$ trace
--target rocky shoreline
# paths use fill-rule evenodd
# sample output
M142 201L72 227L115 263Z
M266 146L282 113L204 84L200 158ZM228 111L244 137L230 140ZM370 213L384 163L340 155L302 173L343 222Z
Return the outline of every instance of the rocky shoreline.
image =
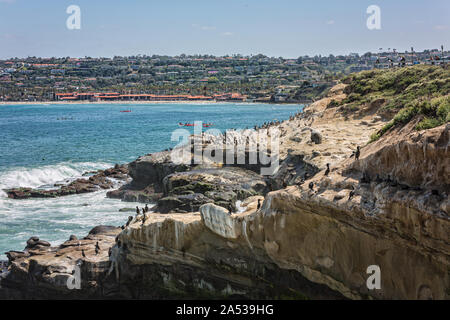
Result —
M331 89L328 97L314 103L300 115L276 125L280 132L280 167L276 175L265 177L257 173L263 165L228 165L213 162L200 165L181 165L171 162L169 150L144 156L127 165L130 181L118 189L108 192L108 196L126 201L155 202L152 212L137 215L121 227L96 227L83 240L71 239L56 248L36 240L22 252L8 252L8 269L0 278L0 299L105 298L160 299L174 298L327 299L450 299L450 242L449 193L450 179L448 157L450 124L419 132L414 130L415 120L403 127L395 128L373 143L366 144L372 133L382 128L391 119L373 106L350 117L331 101L343 101L346 97L344 83ZM379 265L382 276L382 289L371 290L366 286L367 266ZM67 285L78 265L81 271L81 289L70 290ZM358 145L362 147L358 159L353 155Z
M23 188L18 188L6 189L4 190L9 198L16 199L41 198L52 198L62 196L94 192L103 189L112 189L115 185L112 179L122 181L126 181L128 178L128 165L116 165L115 167L104 170L100 170L93 172L85 172L84 176L90 175L88 178L80 178L66 184L54 185L55 189L47 190L43 189Z

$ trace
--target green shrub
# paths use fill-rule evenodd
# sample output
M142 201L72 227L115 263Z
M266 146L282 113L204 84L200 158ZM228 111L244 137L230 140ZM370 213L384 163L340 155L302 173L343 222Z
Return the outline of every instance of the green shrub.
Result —
M440 120L435 118L431 118L425 117L416 127L417 130L421 130L430 129L438 126L442 124Z
M346 115L362 106L378 99L383 99L385 102L380 111L397 111L393 119L380 130L371 136L370 141L376 141L386 132L394 126L403 126L420 114L424 118L417 124L416 129L421 130L432 128L450 121L450 69L445 67L424 65L418 65L409 67L384 70L377 70L365 71L347 76L343 81L347 85L343 92L348 95L342 102L342 112Z

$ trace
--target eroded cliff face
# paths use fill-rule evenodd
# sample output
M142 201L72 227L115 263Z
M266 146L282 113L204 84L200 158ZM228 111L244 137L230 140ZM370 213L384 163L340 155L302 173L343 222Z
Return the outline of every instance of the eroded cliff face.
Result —
M247 222L249 213L238 215L229 215L227 210L213 204L207 204L201 207L201 213L183 214L172 214L168 217L163 215L151 214L146 222L137 221L119 235L117 245L113 249L111 258L114 266L116 280L128 295L137 298L243 298L261 299L265 298L326 299L344 299L343 295L325 286L310 281L299 273L278 267L267 253L264 247L254 246L247 234L248 230Z
M278 127L281 133L280 147L281 167L276 175L265 179L247 168L217 166L213 168L179 167L170 162L167 152L141 158L129 166L134 183L118 191L118 198L130 192L160 193L159 199L182 201L187 196L197 197L191 210L187 202L176 205L177 212L171 209L139 215L128 225L102 238L100 255L92 255L93 242L87 239L88 257L80 257L80 247L66 243L57 248L46 247L27 254L12 253L9 270L0 277L0 297L17 297L21 295L19 288L26 288L24 297L162 298L214 298L407 299L450 299L450 290L449 145L449 124L423 131L414 131L415 121L402 128L393 129L374 143L366 144L371 134L382 127L389 119L376 113L382 102L365 106L353 117L344 116L329 101L345 99L344 84L331 89L330 96L311 105L300 117L281 123ZM367 267L378 265L381 271L381 290L369 290L367 286ZM82 290L69 290L64 284L76 264L81 265ZM236 205L230 214L226 204L249 197ZM361 145L359 158L351 154ZM326 174L325 169L328 162L331 170Z
M198 265L188 272L195 275L194 270L204 270L205 260L220 269L225 267L240 275L256 275L267 280L268 273L258 273L255 262L274 268L279 275L287 270L301 276L305 281L350 299L370 298L403 299L448 299L450 285L449 226L449 125L444 125L434 129L418 132L414 130L415 122L401 129L395 129L375 143L364 146L373 132L381 128L390 119L376 112L383 102L368 105L351 118L344 117L337 108L330 107L329 101L345 99L343 84L331 89L331 96L310 106L299 119L283 122L279 127L282 135L280 153L285 160L279 172L268 182L277 190L267 195L261 209L257 210L256 199L249 201L246 212L230 215L225 210L212 204L203 205L195 219L187 224L178 222L176 216L146 229L146 225L120 235L124 247L118 247L119 266L162 265L158 262L141 260L149 250L170 257L179 256L179 263L167 263L172 266L192 260L189 264ZM209 283L204 287L213 295L225 289L224 284L207 277L218 273L202 272L192 281L168 281L181 292L185 292L187 286L179 284ZM368 290L366 283L368 276L367 267L377 264L381 270L382 290ZM228 278L225 282L245 296L252 297L242 286ZM145 249L139 251L133 250L134 239L141 239ZM350 156L357 146L363 146L359 159ZM158 237L169 234L176 240L168 243ZM331 172L325 177L325 163L330 163ZM311 178L301 181L306 171ZM168 272L169 278L178 272ZM320 139L312 138L318 132Z

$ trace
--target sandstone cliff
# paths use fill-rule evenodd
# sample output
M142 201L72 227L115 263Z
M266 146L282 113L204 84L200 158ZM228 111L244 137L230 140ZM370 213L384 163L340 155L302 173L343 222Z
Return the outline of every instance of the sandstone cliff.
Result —
M174 165L166 152L145 156L129 165L132 183L110 194L120 198L154 199L158 201L157 211L138 216L122 229L102 229L89 235L82 243L69 241L57 248L47 246L11 253L9 269L0 276L0 297L52 298L59 297L82 298L205 298L384 299L450 299L450 202L449 123L444 123L425 130L417 130L425 115L415 112L405 123L390 125L394 114L386 108L390 100L375 94L371 101L362 102L353 113L347 112L354 102L350 88L359 88L353 83L342 83L331 89L329 96L311 105L300 116L277 125L281 133L280 148L281 167L274 176L265 178L256 174L258 167L224 167L222 163L204 167ZM367 286L367 267L378 265L381 271L381 289L370 290ZM76 264L81 265L81 290L69 290L66 285ZM91 253L97 240L101 245L101 254ZM369 144L374 132L384 132ZM84 245L88 254L84 258L79 254ZM354 153L360 145L360 154ZM234 213L229 214L230 203Z

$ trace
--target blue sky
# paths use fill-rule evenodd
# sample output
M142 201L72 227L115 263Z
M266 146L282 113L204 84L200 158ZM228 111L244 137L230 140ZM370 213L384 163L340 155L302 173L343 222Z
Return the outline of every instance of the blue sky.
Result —
M297 57L301 55L363 53L369 51L375 52L380 48L396 48L401 52L413 46L416 50L438 48L442 44L448 49L450 45L450 0L444 0L343 0L194 0L33 0L0 0L0 58L35 56L47 57L58 56L85 57L144 54L207 54L222 55L239 53L244 55L262 53L270 56ZM381 30L368 30L366 26L366 8L374 4L381 8ZM78 5L81 9L81 30L67 30L66 25L67 15L66 10L69 5Z

